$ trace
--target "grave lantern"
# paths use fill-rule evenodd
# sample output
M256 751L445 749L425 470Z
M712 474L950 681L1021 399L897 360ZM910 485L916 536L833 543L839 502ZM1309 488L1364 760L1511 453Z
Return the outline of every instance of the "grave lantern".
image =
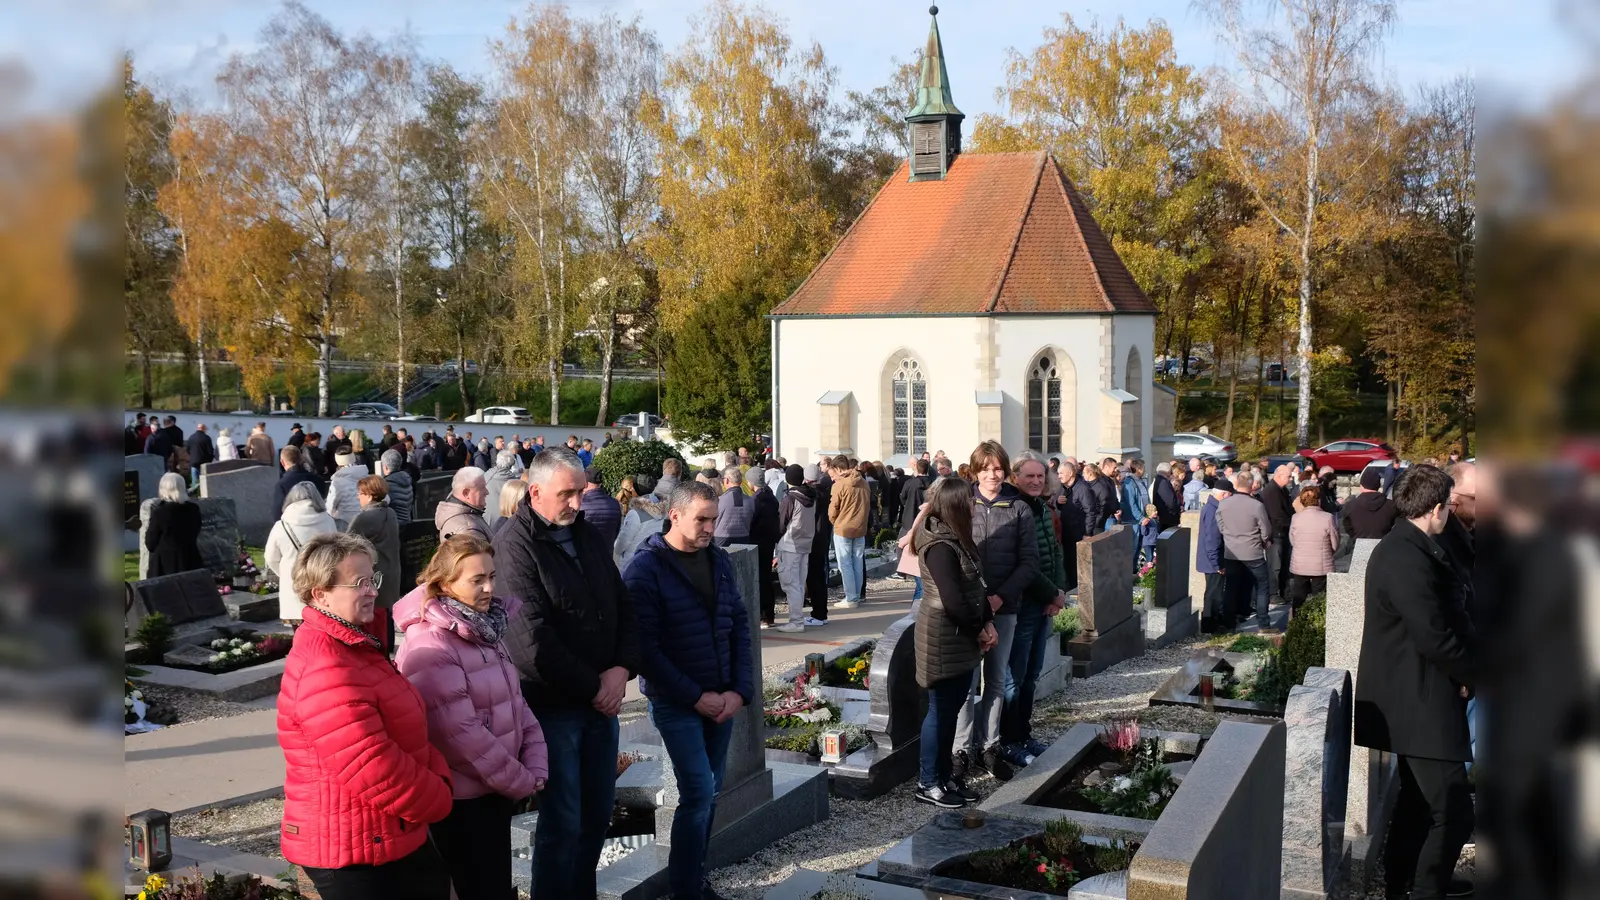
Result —
M824 654L820 653L810 653L805 656L805 669L808 682L815 682L820 676L824 666Z
M172 860L170 825L170 815L162 811L151 809L127 816L127 830L130 847L130 864L149 872L163 871Z
M829 729L821 732L818 738L821 762L831 764L837 764L843 761L846 745L844 731L839 729Z

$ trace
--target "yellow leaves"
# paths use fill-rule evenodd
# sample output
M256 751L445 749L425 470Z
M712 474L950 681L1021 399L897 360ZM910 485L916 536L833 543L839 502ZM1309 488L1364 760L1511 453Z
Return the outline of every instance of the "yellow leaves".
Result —
M681 324L700 299L743 285L758 285L771 296L782 297L815 265L831 239L832 217L822 204L813 165L821 150L832 74L818 46L794 53L789 36L762 11L718 0L703 13L696 36L669 60L663 84L667 99L653 110L652 128L661 149L660 200L663 226L646 240L646 249L660 273L665 316L670 326Z

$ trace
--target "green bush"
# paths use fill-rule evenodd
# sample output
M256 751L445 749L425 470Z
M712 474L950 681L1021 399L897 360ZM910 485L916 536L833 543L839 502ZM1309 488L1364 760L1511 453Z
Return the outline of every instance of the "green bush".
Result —
M893 546L898 542L898 535L896 530L892 528L882 528L875 534L872 544L873 547L881 549Z
M1064 607L1054 618L1052 624L1054 633L1064 635L1070 640L1080 631L1079 610L1074 606Z
M134 640L144 648L146 657L159 663L170 648L175 629L169 618L158 612L146 617L134 634Z
M1272 646L1271 642L1258 635L1248 634L1237 637L1227 648L1227 652L1240 653L1246 653L1270 650Z
M600 472L604 486L608 493L614 494L620 489L622 480L630 476L647 475L653 481L660 477L663 462L670 457L683 462L682 458L674 448L659 440L641 441L617 441L599 451L593 459L593 467ZM686 463L683 470L689 471Z
M1280 674L1287 686L1301 684L1309 667L1325 665L1325 636L1326 594L1319 594L1308 599L1294 615L1286 631L1280 654Z

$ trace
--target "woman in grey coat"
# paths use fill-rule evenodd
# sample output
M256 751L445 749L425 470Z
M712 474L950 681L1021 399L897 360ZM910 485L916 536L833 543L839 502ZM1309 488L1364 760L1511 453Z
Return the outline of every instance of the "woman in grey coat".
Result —
M373 631L384 640L386 649L393 647L393 623L391 610L401 595L399 528L397 516L389 506L387 482L382 476L368 475L358 481L358 495L362 507L349 526L349 533L366 538L378 552L374 563L374 571L383 577L378 590Z

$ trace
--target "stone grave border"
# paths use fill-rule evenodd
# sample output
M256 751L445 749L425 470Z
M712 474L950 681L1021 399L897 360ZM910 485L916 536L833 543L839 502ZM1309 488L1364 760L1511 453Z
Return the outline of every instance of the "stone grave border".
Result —
M1236 667L1248 661L1251 654L1226 652L1218 648L1209 648L1193 654L1180 669L1163 682L1147 701L1150 706L1167 705L1184 706L1205 709L1197 693L1201 674L1214 671L1222 661ZM1280 705L1217 697L1212 700L1213 711L1263 717L1283 718L1285 708Z
M1041 825L1064 818L1071 819L1082 827L1085 835L1124 840L1142 841L1158 821L1048 807L1035 803L1061 783L1093 748L1104 731L1103 725L1079 722L1049 746L1046 752L1003 784L981 803L979 808L987 813L1031 821ZM1191 733L1141 729L1140 737L1161 739L1164 752L1193 753L1198 761L1208 742L1206 738Z
M213 674L155 664L139 665L147 674L129 678L135 682L182 689L208 695L223 700L240 703L258 699L277 693L284 673L286 658L280 658L222 674Z

